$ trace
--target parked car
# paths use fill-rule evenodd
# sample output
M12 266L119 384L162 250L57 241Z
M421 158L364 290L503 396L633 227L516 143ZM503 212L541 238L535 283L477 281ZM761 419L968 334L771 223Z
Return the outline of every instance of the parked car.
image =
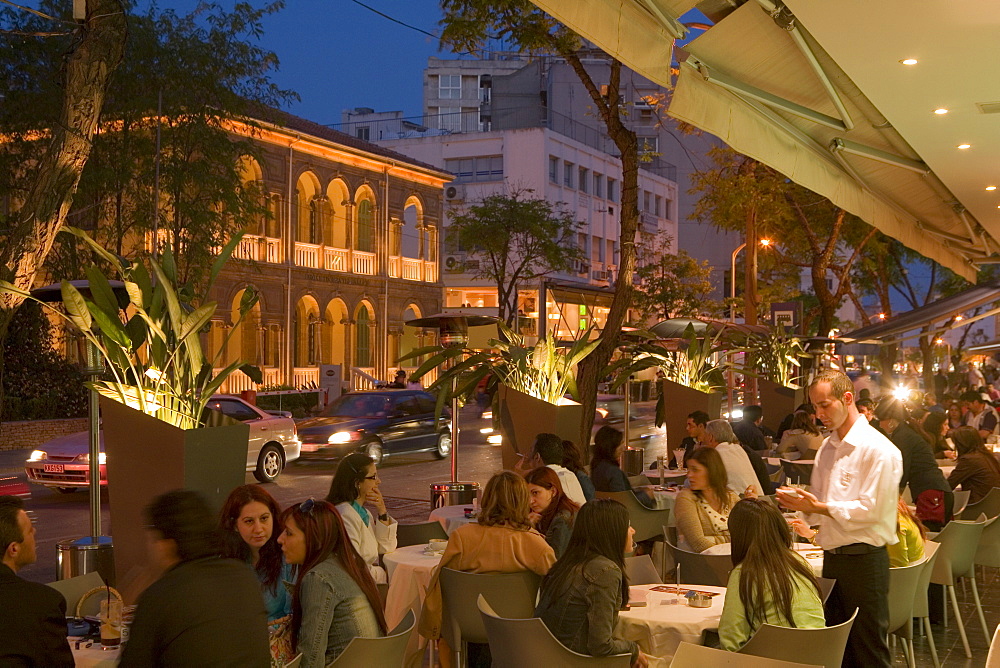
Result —
M427 392L403 389L382 389L370 391L348 393L335 400L316 417L296 421L302 443L302 459L329 459L338 458L355 451L367 453L379 464L386 455L404 452L430 452L439 458L447 457L451 448L450 419L447 412L435 420L435 398Z
M261 482L272 482L279 476L285 465L299 457L301 444L298 438L294 421L289 418L272 415L238 397L229 395L214 395L207 407L251 426L246 467ZM89 487L89 432L83 431L60 437L47 442L32 452L25 465L28 481L67 493ZM101 485L107 485L105 452L102 432L100 447L100 465Z

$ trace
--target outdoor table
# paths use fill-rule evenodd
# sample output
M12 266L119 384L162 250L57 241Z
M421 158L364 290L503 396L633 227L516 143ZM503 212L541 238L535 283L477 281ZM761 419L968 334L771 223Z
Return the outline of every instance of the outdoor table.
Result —
M687 469L665 469L664 474L662 478L659 477L659 473L655 470L647 472L647 477L651 479L658 478L661 485L671 482L682 484L687 476Z
M655 503L655 509L660 510L666 509L673 510L678 496L682 488L671 489L659 487L654 485L644 487L648 495ZM670 522L671 527L675 525L675 518L673 513L671 513Z
M726 588L701 585L681 585L700 591L715 592L720 594L712 598L711 608L697 608L688 606L686 600L673 593L651 591L652 588L673 585L641 585L630 587L632 601L646 599L647 605L643 607L634 607L619 613L619 619L614 631L617 637L637 642L644 653L659 659L658 665L667 666L681 641L701 645L703 631L717 629L723 608Z
M812 569L815 576L822 577L823 561L823 550L809 543L794 543L792 548L800 553ZM703 551L702 554L715 555L731 555L731 543L722 543L710 547Z
M69 640L76 668L112 668L117 665L120 658L121 652L120 648L105 651L101 648L100 641L95 641L91 647L85 648L81 645L81 649L76 649L76 639Z
M393 628L400 622L409 610L413 610L415 619L419 621L421 611L433 570L439 564L442 553L428 554L424 552L427 544L419 544L399 548L382 556L387 573L389 584L385 607L385 615L388 628ZM407 658L406 665L421 665L426 639L413 632L407 647L406 654Z
M432 510L429 516L429 521L438 521L449 535L453 532L460 526L467 524L476 522L476 518L466 518L464 513L466 508L472 508L472 506L457 505L455 506L443 506Z
M942 465L938 467L941 471L944 477L947 479L955 468L955 464L951 464L947 465Z

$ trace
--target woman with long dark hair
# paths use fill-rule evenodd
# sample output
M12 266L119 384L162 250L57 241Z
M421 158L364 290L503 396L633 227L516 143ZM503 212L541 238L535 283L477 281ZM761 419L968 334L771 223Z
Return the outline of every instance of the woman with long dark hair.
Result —
M738 496L728 488L728 475L721 456L710 446L695 449L688 461L688 489L681 491L675 502L675 514L678 532L682 540L682 547L697 552L701 552L715 545L730 542L728 519L731 510L739 500Z
M630 527L627 508L616 501L608 499L594 499L580 508L566 552L543 579L535 614L564 645L579 653L598 657L631 652L633 666L647 666L647 657L639 651L637 643L614 637L613 631L618 619L618 612L628 602L629 589L624 560L625 553L632 551L634 530Z
M338 657L354 637L376 638L384 636L387 629L379 594L365 562L356 551L347 535L342 521L334 506L325 501L310 500L291 506L281 514L284 530L279 539L286 561L299 567L293 594L292 640L295 651L303 654L301 668L323 668Z
M397 522L389 516L380 488L380 482L374 461L365 453L352 453L342 459L332 480L326 500L335 506L341 517L347 533L355 548L367 564L375 583L387 583L387 573L378 563L379 555L394 551L397 546ZM366 503L375 508L375 514L365 507Z
M930 411L924 420L922 426L928 440L928 442L936 459L943 459L947 456L944 453L950 449L945 439L945 435L948 430L948 418L946 412Z
M545 536L545 540L553 549L557 558L562 555L569 541L575 516L580 507L565 495L557 474L546 465L532 470L525 476L530 498L531 519L536 530Z
M810 566L792 548L791 530L777 507L768 500L755 498L738 501L729 516L729 524L732 541L731 557L734 568L730 575L719 630L722 649L736 651L746 643L763 623L794 628L820 628L826 625L820 589Z
M630 491L631 487L628 478L619 466L619 460L625 448L622 432L610 426L603 426L595 434L593 454L591 464L591 477L596 491L611 492Z
M807 460L813 459L823 440L821 433L816 426L814 417L804 410L797 410L794 414L790 428L784 432L777 450L778 454L784 454L797 451L800 459Z
M963 490L970 490L969 504L974 503L982 499L993 487L1000 487L1000 464L991 451L987 449L978 430L969 426L962 426L948 432L948 438L955 444L957 455L956 466L949 476L947 482L953 490L960 484Z

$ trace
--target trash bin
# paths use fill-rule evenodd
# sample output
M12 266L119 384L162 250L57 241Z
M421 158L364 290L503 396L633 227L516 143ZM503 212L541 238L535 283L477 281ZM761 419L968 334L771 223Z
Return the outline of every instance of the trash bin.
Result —
M58 556L56 580L63 580L88 573L97 571L109 586L115 586L115 574L112 538L108 536L88 537L60 541L57 545Z
M622 456L622 470L629 476L634 476L644 473L644 448L630 448L625 450Z
M430 484L430 501L432 509L446 506L472 504L479 494L479 484L475 482L445 482Z

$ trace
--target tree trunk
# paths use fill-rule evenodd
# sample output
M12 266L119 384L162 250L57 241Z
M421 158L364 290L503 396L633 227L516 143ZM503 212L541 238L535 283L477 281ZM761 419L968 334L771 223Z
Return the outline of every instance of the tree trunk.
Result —
M96 130L110 77L122 58L127 36L127 25L122 6L113 0L86 0L86 21L80 27L82 35L75 48L64 60L64 98L59 121L50 129L51 137L34 170L36 177L20 209L11 216L7 243L0 250L0 270L4 278L23 290L30 290L39 274L70 209L75 191L91 149L91 140ZM0 294L0 344L4 339L11 320L23 299L8 293Z

